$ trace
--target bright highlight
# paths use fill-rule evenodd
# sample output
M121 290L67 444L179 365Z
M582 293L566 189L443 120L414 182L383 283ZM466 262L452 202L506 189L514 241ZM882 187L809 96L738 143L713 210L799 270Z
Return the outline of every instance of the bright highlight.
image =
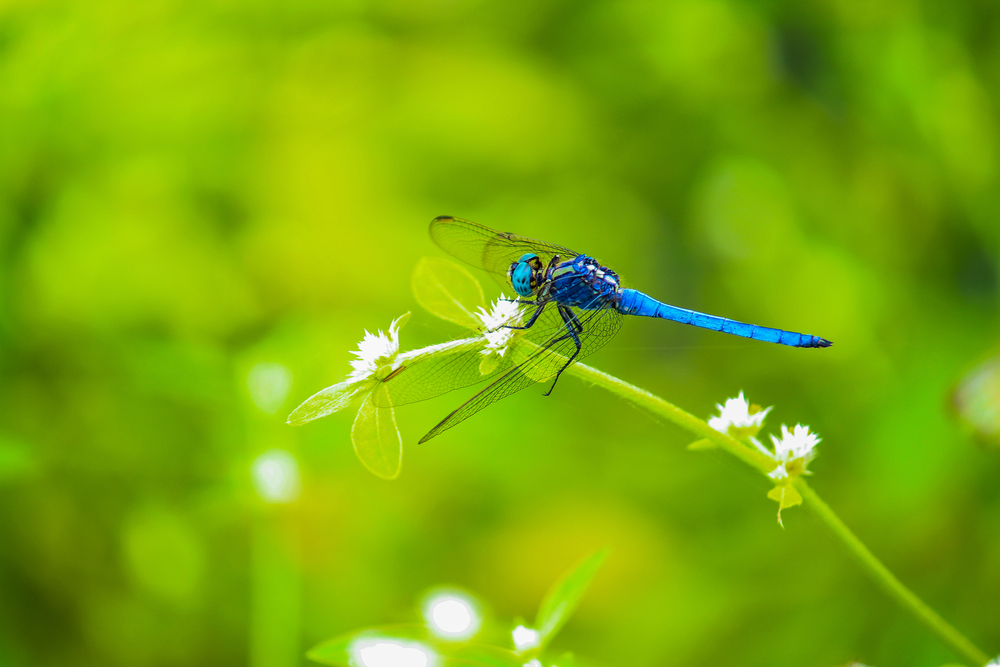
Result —
M252 464L252 477L255 488L262 499L271 503L288 503L297 499L300 492L300 482L298 465L294 457L287 451L276 449L272 449L261 454Z
M512 636L515 646L518 651L523 651L537 647L540 642L540 636L538 631L519 624L512 632Z
M365 639L354 642L350 649L354 663L363 667L433 667L437 664L436 656L431 650L419 643L394 640Z
M479 629L481 620L478 615L474 601L460 594L453 592L430 594L423 605L423 613L425 620L434 634L440 637L450 639L466 639L472 637Z

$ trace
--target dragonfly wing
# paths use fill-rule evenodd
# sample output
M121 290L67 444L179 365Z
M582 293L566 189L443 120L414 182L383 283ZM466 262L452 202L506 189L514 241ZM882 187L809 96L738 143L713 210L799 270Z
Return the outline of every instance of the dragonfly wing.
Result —
M375 395L376 407L384 408L412 403L435 397L452 390L465 387L497 377L512 366L509 358L497 358L494 354L491 360L482 354L484 339L479 335L469 336L418 350L417 354L403 353L397 358L398 366L380 385L385 389Z
M423 443L465 420L493 403L533 384L553 378L564 366L576 349L575 342L568 335L567 325L553 306L550 312L545 312L512 351L512 356L517 363L503 372L501 376L445 418L419 441ZM584 331L580 335L581 349L574 362L596 351L615 335L621 327L622 315L612 308L596 310L572 310ZM541 343L537 342L542 335L548 337ZM535 333L536 326L540 332Z
M429 231L432 238L442 249L461 260L467 263L490 272L502 278L501 282L506 285L506 273L511 263L516 262L525 253L533 253L539 256L543 265L547 265L553 256L558 255L565 259L573 258L580 254L564 247L509 233L499 232L477 223L449 216L440 216L431 222Z

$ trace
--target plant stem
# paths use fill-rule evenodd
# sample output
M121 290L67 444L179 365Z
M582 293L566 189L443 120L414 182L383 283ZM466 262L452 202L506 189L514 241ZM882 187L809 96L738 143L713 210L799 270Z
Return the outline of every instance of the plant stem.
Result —
M977 666L986 664L989 660L988 656L979 649L899 581L870 551L803 479L799 476L794 483L807 505L840 539L869 575L906 609L957 653Z
M793 482L805 502L843 543L866 571L905 609L954 651L977 667L989 662L989 657L935 612L906 587L874 556L833 511L800 476ZM567 368L568 372L602 387L666 419L729 452L749 465L764 473L770 472L776 465L769 457L737 440L712 428L704 421L647 391L586 365L578 363Z

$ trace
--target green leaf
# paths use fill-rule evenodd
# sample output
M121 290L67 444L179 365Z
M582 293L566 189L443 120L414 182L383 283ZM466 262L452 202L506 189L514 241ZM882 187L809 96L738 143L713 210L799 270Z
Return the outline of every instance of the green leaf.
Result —
M782 484L771 489L768 493L768 497L775 501L779 502L779 509L783 509L795 506L802 503L802 498L799 492L790 484Z
M555 583L541 603L535 624L540 636L540 646L544 646L559 630L575 609L580 599L607 555L608 549L604 548L585 559L577 566L563 575L561 579Z
M431 313L441 318L468 328L477 328L481 326L481 322L475 314L476 308L485 307L485 301L481 286L467 270L455 263L445 259L424 257L420 260L414 270L411 282L415 297L419 304Z
M364 629L346 634L322 643L307 652L307 657L315 662L342 667L355 667L360 664L358 653L361 648L384 642L398 645L397 651L421 651L439 658L436 662L429 660L429 664L435 664L441 667L461 666L466 667L521 667L525 661L519 655L509 650L492 646L444 639L434 636L425 625L394 625Z
M402 448L401 438L395 421L392 407L378 408L373 403L374 392L366 396L359 410L353 426L351 436L355 451L362 464L378 477L389 480L394 479L399 475L401 466ZM385 391L385 384L380 384L375 391Z
M364 384L356 381L343 381L343 382L330 386L318 392L303 402L288 416L287 423L291 425L300 425L336 412L348 406L356 393L364 388Z

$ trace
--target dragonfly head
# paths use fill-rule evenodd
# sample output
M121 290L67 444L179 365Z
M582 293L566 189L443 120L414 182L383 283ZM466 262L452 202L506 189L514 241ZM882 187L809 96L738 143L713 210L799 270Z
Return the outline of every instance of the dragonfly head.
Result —
M530 297L539 284L543 265L538 255L531 253L523 255L517 262L513 262L508 269L507 276L515 292L521 297Z

